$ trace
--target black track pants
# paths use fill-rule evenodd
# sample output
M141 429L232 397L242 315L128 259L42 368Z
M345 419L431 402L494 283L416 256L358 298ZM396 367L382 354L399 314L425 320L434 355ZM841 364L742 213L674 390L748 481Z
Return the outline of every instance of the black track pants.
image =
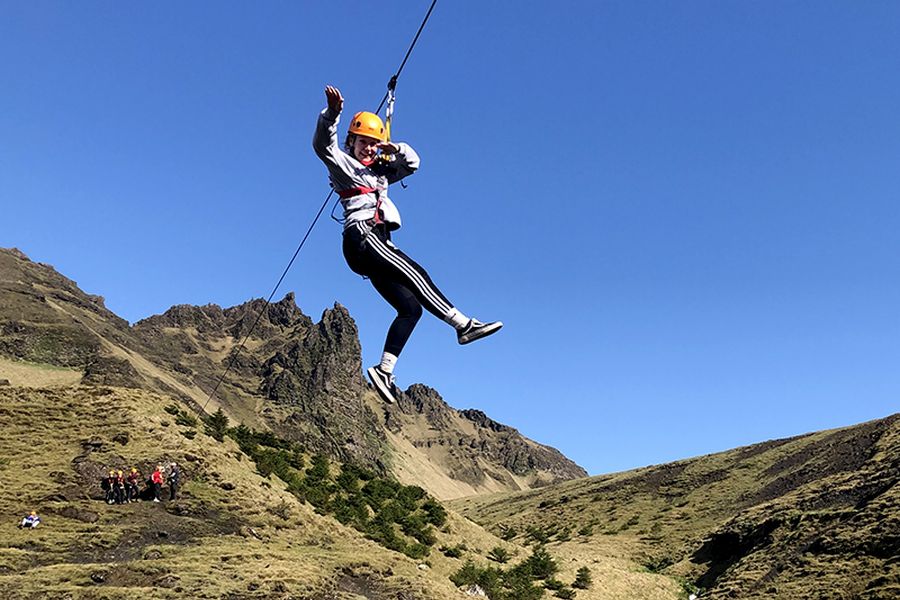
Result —
M375 288L398 313L390 327L384 347L385 352L399 356L421 315L423 307L443 321L453 309L452 303L440 292L424 269L390 242L390 234L381 225L374 228L364 223L357 222L345 229L343 239L343 253L348 264L354 272L369 278Z

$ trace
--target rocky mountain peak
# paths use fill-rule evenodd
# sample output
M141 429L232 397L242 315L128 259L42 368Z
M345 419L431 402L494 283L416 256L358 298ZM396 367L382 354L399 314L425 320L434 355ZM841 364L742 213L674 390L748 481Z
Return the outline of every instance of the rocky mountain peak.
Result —
M397 407L401 412L411 415L423 415L429 425L436 428L447 428L450 424L454 410L449 407L437 391L422 384L413 384L404 393L400 394L397 400Z
M506 432L517 433L516 429L499 423L489 418L485 413L480 410L474 409L465 409L459 412L464 417L478 426L496 432Z
M21 260L30 262L30 258L23 252L19 249L14 247L15 248L5 249L5 251L9 252L13 256Z
M215 387L215 401L233 422L273 431L282 437L302 443L308 450L383 471L403 460L406 481L452 495L528 487L584 475L584 471L556 451L526 439L514 429L495 422L478 410L458 411L447 404L435 389L417 383L401 394L395 406L378 403L364 379L358 330L348 310L338 303L323 311L318 323L302 313L292 292L273 304L257 298L227 309L215 304L199 306L181 304L131 325L104 308L100 296L89 296L52 268L31 262L20 251L1 250L0 265L0 356L81 369L83 383L144 388L200 407L206 405ZM418 476L423 462L432 462L428 482Z
M209 304L202 306L197 306L186 304L180 304L171 307L162 314L149 317L136 322L134 327L139 329L162 328L172 328L187 329L192 328L203 334L221 334L225 322L224 313L221 307L215 304Z

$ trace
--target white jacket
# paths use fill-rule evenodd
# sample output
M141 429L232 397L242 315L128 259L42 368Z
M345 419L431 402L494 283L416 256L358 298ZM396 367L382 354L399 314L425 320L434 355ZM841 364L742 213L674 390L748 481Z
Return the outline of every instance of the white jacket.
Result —
M408 144L392 142L400 148L394 155L393 170L390 175L378 175L370 167L363 164L341 149L338 142L337 135L340 114L327 108L320 113L313 139L313 149L326 166L334 189L341 197L341 202L344 210L345 228L356 222L372 219L375 215L376 205L379 201L384 221L388 223L391 229L400 228L401 222L399 211L387 195L388 185L400 180L416 171L420 162L418 155Z

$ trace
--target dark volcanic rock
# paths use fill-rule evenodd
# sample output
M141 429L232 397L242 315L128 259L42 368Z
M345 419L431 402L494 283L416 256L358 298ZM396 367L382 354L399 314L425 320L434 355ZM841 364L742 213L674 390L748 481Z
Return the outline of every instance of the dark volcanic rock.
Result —
M356 326L346 309L336 303L334 309L325 311L321 321L301 338L286 346L267 361L263 368L263 390L266 396L275 402L308 407L308 400L330 394L354 398L360 394L364 386L361 374L361 353Z
M361 401L364 385L361 374L361 353L356 326L346 309L336 303L333 309L325 311L319 323L305 330L305 335L291 342L266 361L262 373L262 391L269 400L289 410L285 419L274 427L283 435L300 442L316 451L381 470L386 439L377 416Z
M405 415L422 415L430 427L429 438L422 440L412 440L414 445L430 447L435 444L450 447L448 470L453 478L475 485L482 484L486 475L512 488L516 487L509 475L495 471L485 471L477 460L484 459L515 474L524 476L541 471L547 474L551 480L564 480L587 476L586 472L555 449L528 440L514 428L498 423L479 410L469 409L458 411L447 404L436 390L416 383L398 398L397 407ZM392 411L388 411L386 425L394 434L403 430L403 419ZM463 432L468 428L459 428L459 417L475 425L474 436Z
M420 414L424 416L429 424L436 428L448 428L451 424L453 415L456 411L447 405L437 391L429 387L419 384L413 384L398 399L398 408L408 414Z
M62 508L57 511L58 514L63 517L80 521L87 523L96 523L99 519L99 513L92 511L69 505Z
M473 422L480 427L488 429L495 432L515 432L516 430L511 427L503 425L489 418L486 414L479 410L475 409L465 409L459 412L465 418Z
M128 360L105 356L95 356L90 359L84 370L83 383L88 384L137 388L142 387L144 381Z

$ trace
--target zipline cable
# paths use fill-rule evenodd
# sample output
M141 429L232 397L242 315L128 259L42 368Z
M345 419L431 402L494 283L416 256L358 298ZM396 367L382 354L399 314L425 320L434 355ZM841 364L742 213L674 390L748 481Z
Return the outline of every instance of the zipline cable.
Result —
M227 375L230 371L253 331L270 305L273 298L297 257L334 193L333 188L327 196L279 279L257 316L238 348L233 354L225 370L219 378L202 407L200 413L204 413L207 406L214 396ZM399 68L389 81L388 90L375 112L379 113L387 98L392 94L398 79L418 40L438 0L433 0Z
M271 303L271 301L287 274L312 231L334 192L332 189L323 203L278 281L257 316L251 327L243 339L236 352L234 352L225 370L222 374L202 407L201 412L205 412L207 406L209 402L214 396L224 379L231 370L236 360L262 316Z
M391 121L393 109L394 93L398 79L418 40L436 4L437 0L433 0L400 65L397 71L390 79L387 86L387 91L378 106L375 112L376 116L380 112L385 103L389 99L385 125L388 141L390 140L391 132ZM334 213L338 205L339 199L336 199L334 204L330 212L330 218L343 226L344 220L342 217L336 217ZM406 188L406 184L401 179L400 183L401 187Z
M394 89L398 79L428 20L436 4L437 0L433 0L433 1L426 14L399 68L389 81L388 86L388 92L386 92L374 114L378 114L383 106L389 95Z

